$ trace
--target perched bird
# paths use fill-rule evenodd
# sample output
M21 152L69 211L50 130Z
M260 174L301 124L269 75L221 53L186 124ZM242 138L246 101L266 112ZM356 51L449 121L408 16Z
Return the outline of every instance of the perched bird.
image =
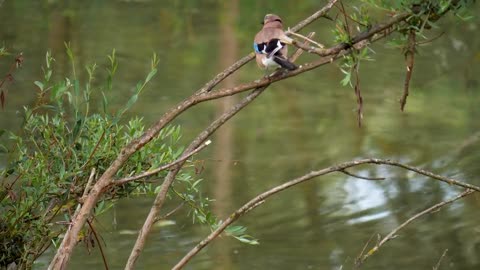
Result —
M291 44L292 39L286 36L284 32L281 18L274 14L267 14L264 18L263 23L263 27L256 35L254 39L254 48L256 55L256 60L259 67L263 69L274 69L281 67L290 70L294 70L298 67L287 59L287 44Z

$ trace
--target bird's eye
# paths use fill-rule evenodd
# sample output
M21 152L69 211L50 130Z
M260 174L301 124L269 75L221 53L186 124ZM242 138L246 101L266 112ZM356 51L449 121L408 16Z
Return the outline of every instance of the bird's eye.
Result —
M264 25L264 21L260 21L262 22L259 24Z

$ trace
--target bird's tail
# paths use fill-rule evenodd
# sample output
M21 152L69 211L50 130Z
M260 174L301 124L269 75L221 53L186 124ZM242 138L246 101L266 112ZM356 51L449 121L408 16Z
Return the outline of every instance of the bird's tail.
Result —
M298 68L298 66L297 66L291 62L286 59L285 58L274 55L273 58L274 61L282 67L289 70L294 70Z

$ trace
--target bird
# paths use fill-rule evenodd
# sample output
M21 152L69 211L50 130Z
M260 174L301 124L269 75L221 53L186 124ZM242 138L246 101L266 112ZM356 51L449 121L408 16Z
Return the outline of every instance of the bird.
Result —
M288 70L296 70L298 67L287 59L287 54L288 50L287 45L292 43L292 38L287 37L283 29L282 19L278 15L272 14L266 14L262 23L263 27L255 36L253 45L256 57L256 61L259 67L267 70L271 69L284 68Z

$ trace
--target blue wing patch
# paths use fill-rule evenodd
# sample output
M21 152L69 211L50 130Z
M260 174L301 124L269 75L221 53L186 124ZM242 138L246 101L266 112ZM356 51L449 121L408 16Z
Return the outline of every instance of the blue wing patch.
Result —
M262 54L266 54L266 52L264 51L266 47L266 44L264 43L259 44L255 43L253 43L253 46L256 53Z

